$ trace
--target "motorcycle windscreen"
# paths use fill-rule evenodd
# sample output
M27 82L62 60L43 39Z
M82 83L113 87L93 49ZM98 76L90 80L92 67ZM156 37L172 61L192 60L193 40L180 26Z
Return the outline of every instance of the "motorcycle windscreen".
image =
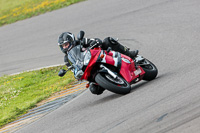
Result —
M83 66L84 55L82 51L81 53L81 49L79 44L78 46L76 46L69 51L68 54L68 59L70 63L75 69L75 71L77 71L82 70Z

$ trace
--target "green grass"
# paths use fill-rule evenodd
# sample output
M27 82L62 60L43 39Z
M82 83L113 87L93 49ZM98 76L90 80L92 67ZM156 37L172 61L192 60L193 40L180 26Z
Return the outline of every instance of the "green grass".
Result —
M0 26L11 23L28 18L50 11L54 10L71 5L71 4L76 3L84 0L0 0Z
M17 75L0 77L0 127L14 120L19 116L25 113L30 109L36 106L37 103L49 97L54 93L68 88L72 86L69 84L75 81L72 71L68 72L67 73L64 77L59 77L58 75L58 71L64 66L59 66L57 67L52 67L30 72L25 72Z
M69 72L62 78L57 76L58 71L64 66L59 66L59 67L43 69L37 71L27 72L22 73L18 75L10 76L6 76L0 77L0 127L14 120L19 116L27 112L31 108L35 107L37 103L49 97L54 93L60 91L69 87L71 82L75 81L73 73ZM0 26L8 24L34 16L50 11L58 9L83 0L0 0Z

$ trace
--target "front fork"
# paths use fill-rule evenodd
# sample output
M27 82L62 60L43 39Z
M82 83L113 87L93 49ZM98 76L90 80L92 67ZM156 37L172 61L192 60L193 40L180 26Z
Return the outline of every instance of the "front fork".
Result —
M113 77L115 80L117 77L117 75L105 66L102 64L101 63L100 68L103 68L98 72L103 72L107 73Z
M117 75L108 68L102 64L101 63L100 68L102 69L97 72L103 73L107 73L113 77L115 80L117 77ZM89 82L86 86L86 88L88 88L92 85L95 84L93 85L98 85L94 82Z

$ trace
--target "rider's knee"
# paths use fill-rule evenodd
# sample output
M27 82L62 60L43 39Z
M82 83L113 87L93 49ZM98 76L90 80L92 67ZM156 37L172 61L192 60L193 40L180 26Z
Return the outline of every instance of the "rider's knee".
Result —
M105 49L107 49L108 47L112 47L110 48L115 47L118 45L117 40L111 37L108 37L104 39L103 42L102 48Z

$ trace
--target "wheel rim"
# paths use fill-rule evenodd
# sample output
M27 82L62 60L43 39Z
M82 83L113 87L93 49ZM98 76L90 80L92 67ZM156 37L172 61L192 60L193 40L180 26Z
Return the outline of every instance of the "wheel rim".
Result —
M150 70L154 69L154 68L149 61L145 60L144 59L144 63L143 67Z
M124 79L118 76L115 78L114 78L111 76L107 74L105 74L105 77L110 81L118 85L123 86L127 86L127 84L124 80Z

